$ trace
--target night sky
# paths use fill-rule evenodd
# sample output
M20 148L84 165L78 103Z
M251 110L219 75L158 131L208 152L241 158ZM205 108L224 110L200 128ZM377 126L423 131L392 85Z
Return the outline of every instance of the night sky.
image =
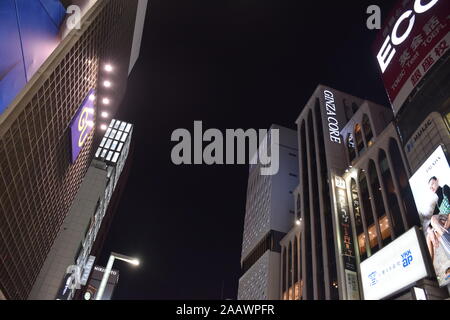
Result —
M295 128L295 120L319 83L389 106L371 47L377 33L366 28L366 8L372 4L379 4L385 17L394 2L383 0L325 1L244 0L153 0L148 12L140 58L129 80L127 92L117 118L135 124L134 137L135 148L130 177L99 262L106 265L108 254L113 251L141 258L141 266L137 268L118 262L113 266L121 272L114 299L236 299L240 267L240 259L248 173L248 166L174 166L169 155L175 143L170 141L172 132L178 128L186 128L193 133L193 120L202 120L204 129L217 128L224 132L226 128L267 128L273 123Z

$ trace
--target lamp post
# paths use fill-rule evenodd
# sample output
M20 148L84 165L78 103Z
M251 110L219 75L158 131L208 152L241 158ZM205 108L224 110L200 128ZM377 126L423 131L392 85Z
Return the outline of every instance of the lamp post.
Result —
M95 300L101 300L102 297L107 284L112 267L116 258L118 260L124 261L133 265L138 266L139 264L139 260L135 258L130 257L120 254L112 252L111 253L111 254L106 267L105 270L99 289L96 296Z

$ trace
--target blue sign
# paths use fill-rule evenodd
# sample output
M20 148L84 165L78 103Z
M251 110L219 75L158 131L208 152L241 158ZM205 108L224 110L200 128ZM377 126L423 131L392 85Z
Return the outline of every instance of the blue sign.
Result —
M87 96L78 110L70 125L71 139L72 152L72 156L71 160L74 164L88 137L94 126L95 111L95 107L94 103L95 99L95 91L96 90L92 89Z
M57 46L60 41L59 33L66 14L65 8L59 0L0 0L0 113L1 115L4 111L41 66Z

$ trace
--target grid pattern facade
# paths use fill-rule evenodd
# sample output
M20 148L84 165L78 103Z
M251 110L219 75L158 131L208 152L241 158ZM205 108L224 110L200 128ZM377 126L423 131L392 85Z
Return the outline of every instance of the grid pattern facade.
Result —
M265 253L240 279L239 282L238 300L268 300L268 295L267 291L269 279L269 262L270 252L268 249Z
M51 246L76 194L93 156L93 147L94 133L90 135L75 164L70 165L70 142L68 136L68 125L90 89L97 87L100 62L106 53L122 57L129 51L120 42L123 34L133 29L137 2L132 5L126 0L101 1L93 7L95 19L83 25L78 41L74 41L72 36L67 37L52 57L44 72L37 75L38 79L31 85L23 98L0 126L0 288L8 299L26 299ZM122 23L125 27L122 31Z
M246 213L245 218L242 251L242 257L246 257L248 254L262 238L266 233L270 231L270 212L271 204L270 206L271 194L271 176L261 176L260 174L259 165L252 170L248 185L247 196Z

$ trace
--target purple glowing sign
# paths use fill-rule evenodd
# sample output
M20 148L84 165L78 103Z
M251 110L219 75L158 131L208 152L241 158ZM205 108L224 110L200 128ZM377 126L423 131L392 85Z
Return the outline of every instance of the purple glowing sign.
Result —
M81 106L77 112L70 125L71 134L72 156L71 160L73 164L75 162L82 148L94 126L95 100L95 90L92 89L87 96L83 102Z

